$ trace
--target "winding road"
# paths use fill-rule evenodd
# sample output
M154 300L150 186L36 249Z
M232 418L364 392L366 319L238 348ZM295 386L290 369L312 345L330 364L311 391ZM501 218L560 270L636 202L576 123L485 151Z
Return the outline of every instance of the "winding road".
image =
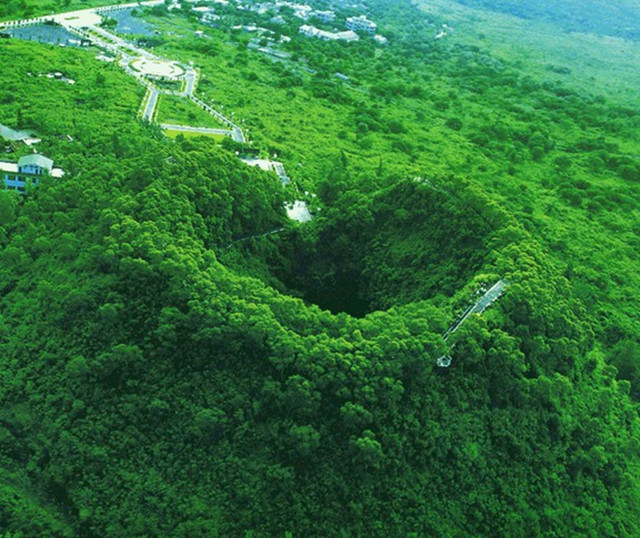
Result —
M198 132L204 134L221 134L231 137L235 142L247 143L242 129L228 118L199 99L195 96L198 80L198 72L190 65L178 64L185 72L178 78L184 82L184 89L179 92L160 89L151 82L145 74L132 69L131 63L139 59L152 60L158 62L176 63L159 57L115 34L99 26L102 21L103 15L113 11L135 8L140 6L151 7L164 4L164 0L149 0L149 1L121 4L62 13L50 16L0 23L0 28L13 28L26 25L41 24L53 21L69 31L91 41L96 46L120 57L119 64L127 74L135 78L149 90L143 102L142 119L152 123L160 94L165 93L188 98L207 112L229 127L229 129L211 129L187 126L171 125L170 129L187 132Z

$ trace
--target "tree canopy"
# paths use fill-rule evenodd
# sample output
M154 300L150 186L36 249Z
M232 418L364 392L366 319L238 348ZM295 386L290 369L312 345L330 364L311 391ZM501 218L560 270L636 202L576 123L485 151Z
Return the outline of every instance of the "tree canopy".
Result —
M636 110L580 92L571 84L530 75L465 41L439 47L418 37L433 28L415 7L399 2L373 2L371 11L392 39L384 50L368 38L352 44L326 43L295 36L288 46L306 61L274 62L250 49L225 18L208 41L169 35L159 51L189 55L201 70L201 96L222 101L247 121L256 152L282 159L295 183L284 188L276 175L247 166L234 155L246 147L200 137L168 139L158 127L135 119L145 90L113 64L97 62L94 52L7 40L0 43L0 123L36 132L43 139L38 149L67 171L62 179L45 178L25 195L0 190L0 529L9 536L397 536L639 535L640 453L637 268L632 263L637 245L638 147ZM474 314L445 341L444 332L486 287L501 279L509 283L503 296L481 315ZM300 224L287 220L284 203L300 196L311 204L315 220ZM172 22L162 6L144 15L160 29ZM187 9L171 16L189 29L201 27ZM54 67L77 81L72 86L41 75ZM436 359L450 354L451 367L438 368ZM28 150L11 144L8 159Z

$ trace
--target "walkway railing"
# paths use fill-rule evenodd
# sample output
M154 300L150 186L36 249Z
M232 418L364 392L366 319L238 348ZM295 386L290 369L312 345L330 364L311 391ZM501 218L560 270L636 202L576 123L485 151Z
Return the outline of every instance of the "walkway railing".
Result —
M503 294L508 284L505 280L499 280L488 290L483 295L483 296L474 303L468 306L463 312L443 334L443 339L446 341L450 335L459 329L471 314L481 314ZM449 367L453 359L449 353L438 358L436 362L439 367Z

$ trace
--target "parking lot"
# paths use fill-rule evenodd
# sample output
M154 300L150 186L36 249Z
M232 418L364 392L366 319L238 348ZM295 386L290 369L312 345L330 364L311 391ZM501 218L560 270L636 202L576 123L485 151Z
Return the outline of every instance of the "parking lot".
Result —
M65 29L59 26L41 25L33 25L7 30L12 37L25 40L36 41L42 43L57 44L73 46L80 46L80 38L72 34Z

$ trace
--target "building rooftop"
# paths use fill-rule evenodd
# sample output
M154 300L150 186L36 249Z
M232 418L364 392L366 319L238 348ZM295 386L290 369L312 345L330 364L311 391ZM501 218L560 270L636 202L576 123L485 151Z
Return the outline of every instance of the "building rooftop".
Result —
M50 172L53 167L53 161L39 154L34 154L21 157L18 161L18 168L21 168L25 166L38 166Z
M359 40L358 34L351 30L340 32L331 32L319 29L313 26L307 25L302 25L299 29L299 33L300 33L309 37L315 37L327 40L338 40L355 41Z
M18 173L18 168L17 164L12 162L0 161L0 171L8 173Z

